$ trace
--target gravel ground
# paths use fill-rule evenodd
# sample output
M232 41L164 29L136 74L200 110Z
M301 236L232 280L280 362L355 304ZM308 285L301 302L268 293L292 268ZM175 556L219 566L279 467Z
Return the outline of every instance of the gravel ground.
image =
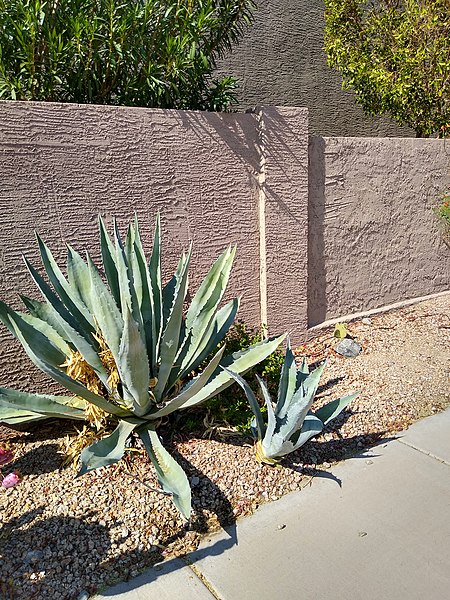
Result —
M298 349L298 355L307 355L312 363L328 357L328 364L316 405L350 391L361 390L360 395L324 433L287 459L280 468L257 464L250 439L219 428L213 439L202 439L163 431L164 441L187 470L193 491L194 517L187 527L177 514L169 498L148 488L157 488L152 468L139 447L116 466L75 479L73 468L61 469L59 446L73 426L67 422L48 422L28 433L20 433L0 427L0 441L8 441L16 452L16 460L4 469L4 473L17 468L25 477L18 487L0 491L0 599L52 599L76 600L82 592L92 593L106 585L132 577L167 556L182 555L196 547L200 538L218 527L233 524L238 517L251 513L258 505L310 484L315 476L333 477L333 463L359 451L383 437L390 437L419 418L438 412L450 404L449 381L450 335L450 294L411 307L351 323L348 331L362 347L361 355L347 360L333 351L335 341L327 331L317 339Z

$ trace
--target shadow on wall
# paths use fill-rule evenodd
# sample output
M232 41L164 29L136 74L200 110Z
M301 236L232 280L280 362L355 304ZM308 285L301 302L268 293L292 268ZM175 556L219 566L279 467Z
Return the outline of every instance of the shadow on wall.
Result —
M308 327L312 327L326 320L327 307L326 286L325 251L324 234L325 212L325 140L321 137L311 136L309 143L309 170L308 219L308 291L307 295L308 301L307 313L308 317Z

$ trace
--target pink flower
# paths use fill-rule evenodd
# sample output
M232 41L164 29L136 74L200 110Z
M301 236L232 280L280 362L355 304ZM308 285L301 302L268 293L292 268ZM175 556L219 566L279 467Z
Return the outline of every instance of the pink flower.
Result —
M2 466L10 462L14 459L14 454L13 452L2 447L0 447L0 466Z
M22 479L21 477L17 472L13 472L4 477L3 481L2 482L2 486L5 488L9 488L13 487L18 484L21 480Z

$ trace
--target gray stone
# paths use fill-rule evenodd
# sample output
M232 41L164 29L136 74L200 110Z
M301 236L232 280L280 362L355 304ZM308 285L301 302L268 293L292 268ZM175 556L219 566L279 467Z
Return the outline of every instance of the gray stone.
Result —
M362 348L358 343L353 340L349 338L345 338L336 344L334 348L336 352L344 356L349 358L353 358L357 356L361 352Z

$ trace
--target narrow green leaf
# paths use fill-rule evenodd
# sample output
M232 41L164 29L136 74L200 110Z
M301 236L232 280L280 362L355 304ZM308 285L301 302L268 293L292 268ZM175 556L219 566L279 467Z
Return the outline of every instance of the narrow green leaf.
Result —
M191 512L191 492L187 476L181 467L166 450L160 441L155 431L150 429L138 432L146 448L148 454L155 468L160 485L164 491L171 494L175 505L185 519L189 520Z
M71 405L72 398L65 396L57 396L28 393L6 388L0 388L0 422L5 416L10 417L11 415L7 413L8 410L23 411L26 413L37 413L41 416L84 420L85 416L84 411Z
M124 328L119 350L117 366L123 386L123 397L126 404L129 405L130 401L136 415L141 416L147 413L151 405L152 401L149 394L149 368L146 345L143 341L137 324L134 320L128 306L124 305Z
M147 418L157 419L172 413L176 410L183 407L184 403L191 399L196 394L205 386L218 366L223 355L225 347L222 347L215 355L210 362L198 376L193 379L185 386L183 388L178 395L173 398L162 408L144 416Z
M287 340L285 357L282 368L280 378L278 389L278 396L275 410L277 417L283 413L284 406L289 404L296 389L297 375L297 371L294 354L291 349L290 338L288 335Z
M178 348L181 327L183 319L183 304L186 296L188 280L188 269L192 249L191 248L177 275L177 281L174 293L173 303L161 341L160 348L160 365L158 375L158 382L154 389L154 393L157 401L161 400L179 348Z
M96 442L89 447L84 449L81 455L81 468L78 474L80 476L88 472L98 468L108 466L117 462L122 458L125 451L125 444L134 429L137 427L137 423L120 420L116 429L108 436Z
M188 357L180 355L176 356L176 367L171 375L169 382L169 389L177 379L182 379L189 373L198 368L223 340L234 321L239 307L240 299L234 299L218 311L197 347L196 353ZM177 366L181 360L181 367ZM189 350L188 345L185 350Z
M91 289L91 285L89 269L86 263L76 251L68 244L67 267L68 279L73 292L77 293L79 300L79 302L84 304L92 314Z
M44 297L60 316L67 323L90 343L94 345L95 341L92 335L92 331L96 329L90 326L89 329L84 328L82 325L66 307L27 259L23 257L25 263L33 279Z
M121 314L114 299L103 282L97 270L90 257L88 255L88 263L91 281L91 300L94 316L97 324L108 346L117 362L121 338L124 324Z
M261 440L263 439L266 431L266 428L259 404L252 390L244 378L243 378L238 374L229 369L225 368L223 369L240 385L244 392L250 405L252 411L255 417L255 422L258 439Z
M90 331L94 324L91 315L83 303L77 301L69 284L62 273L49 249L38 234L36 234L43 264L50 281L58 295L71 313L86 331Z
M100 237L102 261L104 270L108 284L114 299L118 307L120 308L120 292L116 261L116 255L114 246L107 232L103 219L99 215L99 223Z
M274 433L276 428L277 422L271 398L267 387L264 381L256 374L256 378L258 382L263 395L263 396L267 410L267 414L268 418L267 426L265 434L265 438L270 438Z
M148 268L151 284L151 291L153 298L152 304L153 308L152 331L152 350L151 363L153 374L155 372L159 357L159 351L162 332L163 317L162 314L162 291L161 268L161 241L160 216L159 211L156 218L153 246Z
M316 411L315 411L314 415L323 422L324 425L326 425L333 419L337 416L347 407L350 402L356 398L359 394L359 392L340 398L334 400L328 403Z

